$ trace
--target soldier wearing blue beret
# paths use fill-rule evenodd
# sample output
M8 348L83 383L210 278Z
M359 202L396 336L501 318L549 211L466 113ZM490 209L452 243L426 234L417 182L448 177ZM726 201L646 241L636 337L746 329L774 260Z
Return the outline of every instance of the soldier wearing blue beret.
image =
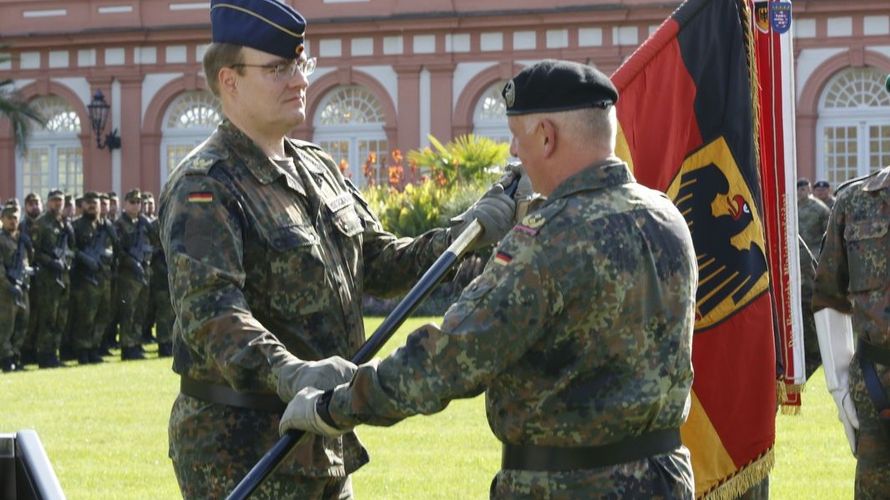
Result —
M383 360L359 366L353 379L332 389L302 389L282 416L282 429L296 428L334 437L360 424L391 425L409 416L440 411L453 399L472 397L485 390L487 416L492 431L502 443L502 466L490 487L491 498L693 498L694 486L689 451L681 444L679 428L688 415L693 374L691 360L697 266L691 235L682 215L667 196L637 184L627 165L614 155L617 127L614 106L619 94L607 77L592 67L571 62L547 60L526 68L507 83L503 91L512 138L511 153L521 160L535 190L548 199L513 228L499 244L485 268L447 311L441 325L425 325L410 335L405 345Z
M173 406L169 423L169 451L184 498L223 498L278 439L279 419L287 404L303 386L331 388L351 379L356 366L342 358L353 355L364 341L362 297L365 290L384 297L405 292L448 246L467 224L430 231L413 239L400 239L385 231L353 184L342 176L337 164L317 145L285 137L305 120L308 79L316 64L304 51L305 19L286 3L271 0L215 0L211 2L212 43L205 53L204 68L209 88L220 99L224 120L215 132L176 168L159 199L160 238L167 261L170 296L176 318L173 335L173 370L181 376L180 393ZM368 455L353 432L340 437L310 436L292 450L254 494L263 498L350 498L350 474L368 461ZM493 244L512 227L516 203L497 185L471 208L462 221L480 220L485 231L478 245Z

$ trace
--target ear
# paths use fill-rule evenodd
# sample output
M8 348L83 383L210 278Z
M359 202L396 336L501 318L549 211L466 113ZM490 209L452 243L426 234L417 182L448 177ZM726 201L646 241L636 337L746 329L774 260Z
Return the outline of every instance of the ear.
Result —
M558 131L554 123L548 119L543 119L539 125L539 131L541 135L543 150L543 154L544 158L550 158L555 152L557 145L557 139Z
M234 68L224 67L218 71L218 78L220 93L232 95L237 93L237 87L238 73Z

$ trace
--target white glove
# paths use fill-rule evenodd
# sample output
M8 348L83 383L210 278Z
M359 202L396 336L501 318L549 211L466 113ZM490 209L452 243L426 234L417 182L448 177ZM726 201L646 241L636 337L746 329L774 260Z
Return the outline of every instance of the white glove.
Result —
M319 416L316 409L317 401L325 392L313 387L306 387L298 392L290 402L280 420L279 427L279 434L283 435L290 430L301 430L332 438L337 437L352 429L339 429L330 425Z
M818 311L814 315L817 334L827 387L833 398L838 409L838 418L842 422L852 454L856 456L856 433L859 428L859 420L849 391L849 368L854 352L851 317L834 309L826 308Z
M324 391L335 387L351 380L357 368L355 364L338 356L334 356L318 361L304 361L292 355L287 355L276 361L272 368L273 373L277 375L277 392L282 401L290 401L302 389L308 387L318 388Z

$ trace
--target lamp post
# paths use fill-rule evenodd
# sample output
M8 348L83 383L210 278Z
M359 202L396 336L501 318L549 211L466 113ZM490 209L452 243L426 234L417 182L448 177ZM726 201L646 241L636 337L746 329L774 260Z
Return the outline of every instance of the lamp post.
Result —
M105 135L103 143L102 134L106 126L110 109L110 105L106 102L103 94L101 90L97 90L94 95L92 100L88 106L89 115L92 129L96 136L96 142L99 149L107 148L109 152L113 150L121 147L121 140L117 133L117 128Z

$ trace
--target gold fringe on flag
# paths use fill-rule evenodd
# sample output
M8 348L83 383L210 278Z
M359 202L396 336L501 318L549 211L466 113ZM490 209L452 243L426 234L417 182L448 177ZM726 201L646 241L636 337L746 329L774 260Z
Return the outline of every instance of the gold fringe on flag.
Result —
M801 413L801 405L781 405L781 411L782 415L791 416L799 416Z
M765 479L775 464L775 458L772 446L769 450L748 464L742 467L734 474L722 482L709 489L708 491L696 494L697 499L710 500L734 500Z

